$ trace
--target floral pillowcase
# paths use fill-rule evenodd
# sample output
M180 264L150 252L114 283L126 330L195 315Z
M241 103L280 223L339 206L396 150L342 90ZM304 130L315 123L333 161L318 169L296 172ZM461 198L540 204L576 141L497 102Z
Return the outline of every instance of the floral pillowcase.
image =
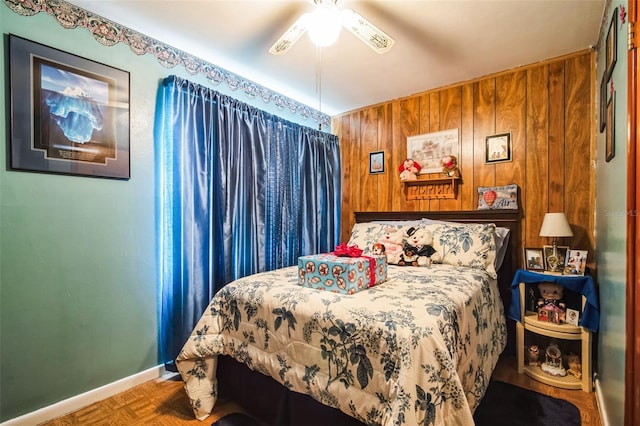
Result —
M363 250L363 254L370 254L372 251L373 244L376 243L383 232L383 225L371 222L365 223L357 223L353 226L351 235L347 245L349 246L356 245Z
M495 225L491 223L487 224L455 224L449 223L428 223L420 226L428 229L433 235L433 247L442 259L441 263L457 266L462 266L486 270L494 279L497 275L495 267L496 251ZM397 232L402 233L411 226L403 226L399 224L383 224L369 222L371 223L355 223L348 245L356 245L363 250L363 254L368 255L372 253L373 245L383 239L390 227L397 228ZM390 264L397 263L390 260ZM388 258L391 253L387 253Z
M457 266L463 266L486 270L493 279L497 277L495 266L496 251L495 238L495 224L462 224L458 225L446 224L435 224L425 225L433 233L433 247L442 256L442 263Z

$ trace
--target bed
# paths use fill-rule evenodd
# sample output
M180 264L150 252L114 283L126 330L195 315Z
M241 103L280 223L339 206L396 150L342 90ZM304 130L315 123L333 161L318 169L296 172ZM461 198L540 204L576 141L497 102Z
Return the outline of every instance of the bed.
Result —
M294 266L243 278L227 285L214 297L176 360L196 417L205 420L218 398L230 397L267 425L418 425L473 424L472 415L483 396L498 358L503 351L510 352L513 331L507 329L504 310L510 303L510 281L520 262L518 211L466 211L462 212L357 212L352 240L357 241L356 227L369 230L379 226L429 226L436 231L458 229L456 222L470 223L463 229L482 229L482 234L493 226L510 232L504 241L504 259L497 271L459 261L422 267L388 265L388 281L352 295L319 291L298 285L299 268Z

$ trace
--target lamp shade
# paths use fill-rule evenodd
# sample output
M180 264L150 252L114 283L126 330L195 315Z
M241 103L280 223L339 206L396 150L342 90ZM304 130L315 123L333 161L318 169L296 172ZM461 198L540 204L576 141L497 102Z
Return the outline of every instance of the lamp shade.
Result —
M573 236L571 228L563 211L558 213L546 213L540 230L539 236L544 237L569 237Z

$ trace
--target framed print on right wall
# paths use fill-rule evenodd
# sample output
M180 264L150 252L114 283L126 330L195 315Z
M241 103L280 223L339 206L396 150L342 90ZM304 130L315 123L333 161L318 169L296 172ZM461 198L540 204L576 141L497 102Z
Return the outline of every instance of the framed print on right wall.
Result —
M600 133L604 132L607 122L607 106L608 90L607 92L608 85L608 81L605 74L603 74L600 86L598 116L599 114L599 129Z
M610 78L616 63L617 59L617 30L618 8L615 8L612 15L606 38L606 59L605 70L606 80L608 81Z
M607 119L606 128L606 138L605 157L606 163L612 160L615 154L615 91L611 93L611 96L607 104L606 115Z

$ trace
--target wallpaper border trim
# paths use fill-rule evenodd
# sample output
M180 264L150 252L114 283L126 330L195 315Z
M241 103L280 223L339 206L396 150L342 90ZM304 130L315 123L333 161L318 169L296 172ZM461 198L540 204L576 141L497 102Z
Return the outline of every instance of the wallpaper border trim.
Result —
M51 15L66 29L83 28L87 29L100 44L110 47L120 43L128 45L133 53L139 56L150 54L154 56L163 67L171 69L179 65L183 66L190 75L203 74L211 84L216 85L225 82L232 91L241 90L250 100L259 97L267 104L273 102L279 110L287 109L293 114L298 114L305 119L310 118L323 125L329 127L331 123L330 116L233 73L173 47L76 6L61 0L4 0L5 4L14 12L23 16L31 16L41 12Z

